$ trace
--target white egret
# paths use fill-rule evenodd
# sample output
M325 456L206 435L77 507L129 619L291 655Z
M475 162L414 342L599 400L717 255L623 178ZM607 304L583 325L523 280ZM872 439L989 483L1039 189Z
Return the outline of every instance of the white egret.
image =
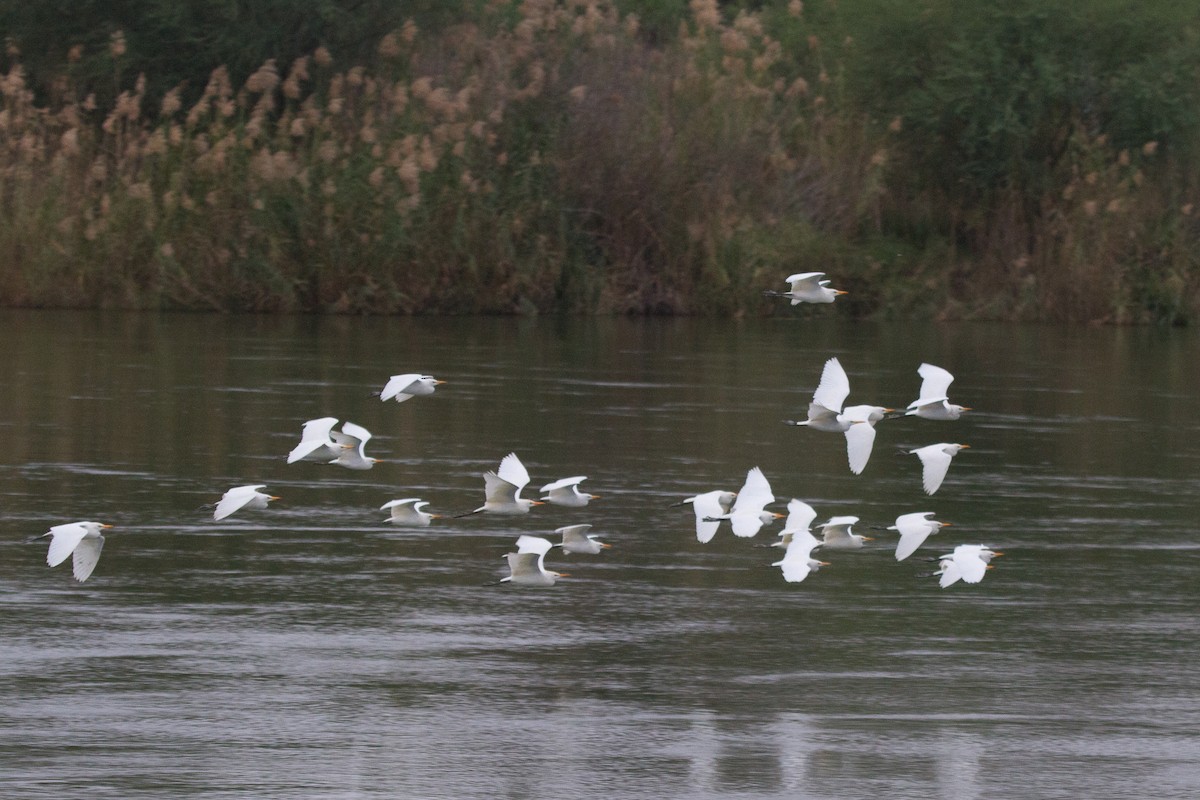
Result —
M430 504L418 498L405 498L388 502L381 506L380 510L390 510L390 516L383 520L398 526L426 527L430 525L431 520L441 518L443 515L426 512L422 509Z
M546 538L523 535L517 539L518 552L505 554L511 575L501 579L500 583L510 582L515 585L538 586L552 586L559 577L567 577L570 573L562 573L546 570L544 564L545 554L552 548L552 543Z
M821 378L808 409L807 420L788 422L793 425L804 426L827 432L840 432L845 435L848 461L851 471L856 474L861 474L870 458L875 438L875 425L895 409L871 405L859 405L842 408L850 389L848 376L835 356L824 364Z
M380 459L366 457L364 450L366 443L373 435L360 425L348 421L342 424L341 431L331 431L329 435L341 448L338 456L329 463L355 470L370 470Z
M433 376L416 373L407 373L391 377L379 395L381 401L385 402L394 398L397 403L403 402L415 396L425 396L433 394L437 386L445 383L445 381L435 379Z
M290 464L301 460L312 461L318 461L328 463L337 458L341 452L341 448L331 437L332 427L338 423L337 418L327 417L306 421L304 425L300 443L289 453L286 461Z
M553 545L549 540L543 537L528 535L520 535L516 542L518 553L536 553L540 555L545 555L552 549Z
M561 547L564 553L574 553L597 554L603 550L611 547L612 545L597 540L596 535L586 533L593 526L589 524L576 524L555 529L555 533L560 534L562 538L561 543L553 546Z
M817 513L810 505L794 497L787 505L788 513L782 530L779 534L781 541L773 544L772 546L786 546L792 540L792 535L798 532L810 532L812 522L816 519Z
M969 444L939 443L907 451L911 454L917 455L923 466L923 483L924 491L930 495L934 494L942 483L947 473L952 459L963 449L969 449Z
M691 503L695 515L697 540L701 543L709 543L718 529L720 522L730 511L737 496L735 492L715 490L691 497L672 505L679 506Z
M817 570L822 566L828 566L827 562L819 561L811 557L812 551L822 545L813 535L806 530L798 530L789 534L790 538L784 557L771 565L781 567L784 578L787 582L801 582L812 572Z
M781 514L765 511L765 506L775 500L768 481L758 466L748 470L746 479L729 512L719 517L730 520L733 532L738 537L747 538L755 536L764 525L784 516Z
M816 516L816 511L808 504L794 497L788 504L788 515L781 530L778 535L779 539L775 542L763 546L787 549L796 533L809 533L812 523Z
M790 275L785 280L790 286L789 292L781 292L768 290L763 293L767 296L789 298L793 306L802 303L815 303L822 304L833 303L837 296L847 294L846 291L829 288L830 280L824 280L825 272L809 272Z
M591 499L599 499L599 496L580 492L578 487L579 483L587 479L585 475L566 478L547 484L541 488L541 492L546 494L540 500L556 505L572 507L585 507Z
M894 530L899 532L900 536L895 555L897 561L902 561L912 554L929 536L938 532L940 528L952 525L948 522L942 522L932 519L934 512L915 512L897 516L894 526L889 526L887 530Z
M485 486L485 504L469 513L457 515L460 517L482 512L504 514L519 514L528 513L533 506L542 505L543 501L520 498L520 491L531 481L528 472L515 453L510 453L501 460L498 472L489 471L484 474Z
M860 521L857 516L836 516L819 526L822 532L822 546L831 550L849 550L862 548L865 542L873 541L872 537L852 533L851 527Z
M244 508L257 509L267 508L269 502L280 499L279 497L265 494L257 490L264 489L266 485L247 485L232 488L226 492L216 506L213 517L214 520L221 520Z
M939 557L939 570L932 575L940 576L940 587L945 588L960 580L972 584L982 581L993 557L1001 556L1005 553L995 551L984 545L958 545L953 552Z
M87 521L55 525L38 538L51 537L51 541L47 555L47 564L53 568L63 562L68 556L72 556L74 578L80 582L86 581L97 565L105 540L101 530L113 528L113 525Z
M918 399L909 404L904 414L934 420L957 420L963 412L971 408L949 403L948 390L955 377L943 368L927 363L922 363L918 369L918 373L923 379Z

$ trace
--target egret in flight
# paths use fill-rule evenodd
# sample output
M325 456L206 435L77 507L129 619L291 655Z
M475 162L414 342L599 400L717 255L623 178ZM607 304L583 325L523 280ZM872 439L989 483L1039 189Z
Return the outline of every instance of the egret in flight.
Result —
M934 512L913 512L897 517L893 526L889 526L888 530L894 530L899 532L900 536L895 555L897 561L902 561L912 554L929 536L938 532L941 528L953 524L948 522L942 522L932 519Z
M328 435L342 448L337 457L329 463L350 469L359 470L370 470L380 459L366 457L364 450L367 441L371 438L372 434L360 425L347 421L342 426L341 431L331 431Z
M390 510L390 516L383 520L397 526L428 527L433 519L440 519L443 515L426 512L422 509L430 504L418 498L405 498L387 502L379 510Z
M836 516L820 526L822 533L822 546L831 550L844 550L861 549L865 542L873 541L872 537L852 533L852 526L860 521L857 516Z
M559 577L567 577L570 573L562 573L546 570L544 564L545 555L553 545L546 538L524 535L517 539L518 552L505 554L511 575L501 579L500 583L510 582L515 585L536 586L553 586Z
M80 582L86 581L97 565L105 540L102 530L112 528L112 525L87 521L55 525L38 538L51 537L51 541L47 555L47 564L53 568L63 562L68 556L72 556L74 578Z
M969 444L939 443L908 451L909 454L917 455L923 466L923 486L925 493L931 495L936 492L942 483L947 473L952 459L963 449L969 449Z
M701 543L709 543L718 529L720 522L730 511L738 495L734 492L719 490L713 490L686 499L672 506L692 505L696 520L696 528L697 540Z
M385 402L394 398L396 403L400 403L417 396L425 396L433 394L437 386L445 383L445 381L435 379L433 376L416 373L393 375L379 394L380 400Z
M577 524L558 528L554 532L561 535L561 543L553 546L561 547L564 553L572 554L574 553L597 554L613 545L598 541L595 535L586 533L592 528L591 524Z
M990 561L995 557L1004 555L1004 553L995 551L984 545L958 545L953 552L939 557L939 570L931 574L940 577L939 584L944 589L960 580L972 584L981 582L987 570L991 568Z
M485 504L469 513L457 515L460 517L483 512L502 514L527 514L532 507L544 504L543 501L520 498L520 491L531 481L527 470L515 453L510 453L502 459L497 472L489 471L484 474L485 486Z
M735 536L746 538L755 536L763 526L777 519L784 518L782 514L766 511L765 506L775 500L768 481L759 467L754 467L748 471L746 479L729 512L715 519L729 519Z
M213 517L214 520L221 520L244 508L255 509L267 508L269 502L280 499L279 497L265 494L257 490L264 489L266 485L247 485L232 488L226 492L216 506Z
M798 530L789 534L789 538L784 557L771 565L781 567L784 578L787 582L801 582L812 572L823 566L828 566L828 563L814 559L811 555L814 549L822 545L808 530Z
M337 418L326 417L307 421L304 424L300 443L294 447L287 457L288 464L303 460L329 463L338 457L341 452L340 446L331 437L332 427L338 423Z
M918 369L918 373L923 379L918 399L909 404L904 414L934 420L957 420L965 410L969 412L970 408L949 403L948 390L954 379L953 375L943 368L927 363L922 363Z
M843 433L846 439L848 463L853 474L861 474L870 459L875 439L875 425L895 409L870 405L859 405L842 408L850 390L848 376L835 356L825 363L820 381L809 406L806 420L787 422L792 425L805 426L822 431Z
M546 494L540 499L551 504L572 507L584 507L593 499L599 499L599 496L580 492L578 487L579 483L587 479L586 476L575 476L558 480L542 487L540 491Z
M781 292L768 290L763 293L767 296L789 298L793 306L802 303L811 303L824 304L833 303L837 296L847 294L845 291L829 288L830 280L824 280L824 272L809 272L790 275L785 280L790 286L789 292Z

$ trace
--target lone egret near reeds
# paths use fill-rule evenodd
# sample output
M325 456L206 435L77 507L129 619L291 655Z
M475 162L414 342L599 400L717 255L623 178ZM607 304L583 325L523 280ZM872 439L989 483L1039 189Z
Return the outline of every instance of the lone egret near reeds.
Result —
M767 296L789 298L793 306L802 303L829 304L834 302L837 296L847 294L845 291L829 288L830 281L824 279L825 273L821 272L794 273L785 279L790 285L789 291L783 292L768 290L763 293Z

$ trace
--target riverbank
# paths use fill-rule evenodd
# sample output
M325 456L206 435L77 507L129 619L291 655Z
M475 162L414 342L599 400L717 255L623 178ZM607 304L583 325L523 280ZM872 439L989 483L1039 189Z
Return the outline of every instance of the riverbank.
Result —
M1030 82L1047 70L1009 73L1007 89L978 71L990 46L1039 54L1039 19L1013 12L972 33L971 47L951 37L914 83L893 74L870 93L862 71L887 66L870 28L841 35L853 19L821 20L798 3L763 13L720 11L713 2L693 2L672 39L652 42L636 17L605 3L491 4L468 22L427 34L411 24L382 37L370 65L342 65L324 48L284 65L269 61L246 78L217 67L202 94L179 88L155 97L136 79L105 109L88 96L37 91L14 59L0 85L0 303L10 306L393 314L552 313L754 315L797 312L761 296L792 272L824 270L847 294L835 313L874 317L1187 323L1200 309L1200 231L1195 212L1195 159L1183 123L1134 125L1125 117L1067 115L1051 126L1012 97L1055 107L1059 97ZM932 30L896 24L894 59ZM1007 104L1010 128L998 129L982 113ZM110 55L119 67L124 42L114 37Z

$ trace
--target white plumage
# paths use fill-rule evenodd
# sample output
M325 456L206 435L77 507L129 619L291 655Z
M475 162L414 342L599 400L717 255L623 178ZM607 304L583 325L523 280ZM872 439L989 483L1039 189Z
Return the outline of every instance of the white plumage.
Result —
M437 386L445 383L445 381L437 380L433 376L416 373L408 373L392 376L380 393L380 400L385 402L393 398L398 404L416 396L427 396L433 394Z
M112 525L88 521L83 521L52 526L42 537L49 536L51 540L47 555L47 564L53 568L63 562L68 556L72 557L74 578L80 582L86 581L96 567L104 545L105 538L100 531L112 528Z
M923 487L925 492L930 495L934 494L942 484L954 456L963 449L969 449L969 444L939 443L907 451L911 454L917 455L923 466Z
M217 504L214 512L213 519L219 521L244 508L259 509L266 508L270 501L281 499L258 491L266 485L246 485L232 488L225 492L222 498Z

